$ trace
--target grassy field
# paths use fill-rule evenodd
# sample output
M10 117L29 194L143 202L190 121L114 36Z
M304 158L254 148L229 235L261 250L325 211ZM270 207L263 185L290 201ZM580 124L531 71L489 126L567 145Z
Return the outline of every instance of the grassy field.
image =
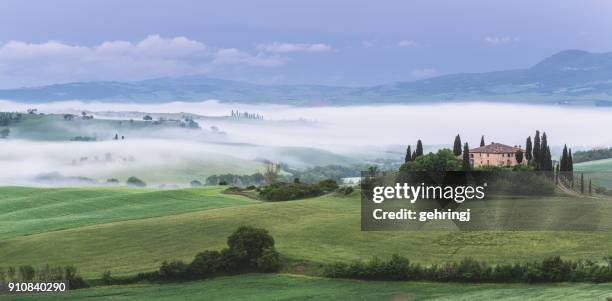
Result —
M444 283L357 281L328 279L312 277L284 275L269 275L251 274L245 275L219 278L196 282L159 285L142 285L103 287L74 291L67 294L39 295L2 297L6 301L29 300L94 300L98 301L111 300L117 301L128 300L132 301L209 300L382 300L406 301L427 300L504 300L508 301L537 300L605 300L612 295L612 284L566 284L544 285L494 284L448 284Z
M578 172L584 172L586 179L592 179L594 185L600 185L608 189L612 189L612 159L605 159L601 160L598 160L581 163L574 165L574 170Z
M106 270L111 270L114 275L126 275L156 269L163 260L179 259L191 260L196 253L208 249L219 249L225 246L226 237L240 225L252 225L267 228L277 241L277 247L283 256L296 260L305 260L305 264L295 263L292 269L307 272L311 264L372 258L373 254L384 257L397 253L423 263L438 263L457 260L468 257L495 263L538 260L555 254L571 259L584 258L599 260L612 251L612 232L591 232L502 232L486 231L470 232L426 231L360 232L360 199L357 193L348 196L328 196L291 202L261 203L238 196L221 194L218 188L210 188L169 191L114 189L60 189L47 191L27 188L5 188L0 203L4 204L1 215L4 238L0 244L0 257L5 265L18 265L71 264L77 266L86 278L98 278ZM566 211L575 211L576 200L555 200L569 205ZM65 193L60 197L43 197L43 193L49 196Z
M82 226L162 216L188 212L250 204L256 203L256 201L232 195L219 193L223 188L207 188L172 190L135 189L125 188L62 188L46 189L15 187L0 187L0 238L9 238L65 229L77 228Z

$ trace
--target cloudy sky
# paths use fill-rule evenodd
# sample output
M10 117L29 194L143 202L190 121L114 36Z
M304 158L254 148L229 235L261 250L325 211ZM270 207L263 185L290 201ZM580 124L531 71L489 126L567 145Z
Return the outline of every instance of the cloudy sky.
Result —
M556 52L567 49L581 49L596 52L612 52L612 1L526 1L522 0L504 1L403 1L379 0L375 1L323 0L292 1L272 0L244 1L228 0L166 0L54 0L3 0L0 12L0 87L18 87L77 81L104 80L135 80L165 76L204 74L214 77L268 84L312 83L334 85L368 85L425 78L438 75L461 72L477 72L527 67Z

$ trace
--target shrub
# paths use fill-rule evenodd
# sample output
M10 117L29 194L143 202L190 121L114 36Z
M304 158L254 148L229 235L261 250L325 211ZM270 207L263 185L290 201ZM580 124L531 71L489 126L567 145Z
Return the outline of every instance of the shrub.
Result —
M223 186L229 185L228 184L228 182L223 180L219 182L218 185Z
M79 275L76 268L72 266L66 266L64 270L64 279L68 281L69 283L69 288L72 289L88 288L89 284Z
M190 186L193 187L201 187L202 185L202 183L201 182L197 180L194 180L190 182Z
M281 265L279 253L273 248L268 248L264 250L262 254L256 261L256 266L258 271L265 272L274 272L279 270Z
M261 257L264 251L269 248L274 248L274 239L269 234L267 230L259 228L255 228L247 226L241 226L233 233L228 237L227 242L229 248L238 254L243 254L251 267L256 267L256 260Z
M128 178L126 183L127 183L128 186L139 187L146 187L146 183L137 177L132 176Z
M188 265L182 261L178 260L175 260L170 262L164 261L161 266L159 270L159 276L161 280L169 281L174 280L181 280L186 278L187 274Z
M114 178L110 178L105 181L109 184L118 184L120 183L118 179Z
M217 273L224 270L221 253L218 251L204 251L196 255L194 259L189 265L188 269L190 276L200 278L208 277Z

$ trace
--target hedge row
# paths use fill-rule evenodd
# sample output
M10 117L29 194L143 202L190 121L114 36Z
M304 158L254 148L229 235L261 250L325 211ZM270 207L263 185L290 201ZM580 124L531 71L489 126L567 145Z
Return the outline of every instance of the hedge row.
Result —
M571 261L563 260L559 257L552 257L539 262L491 265L468 258L463 259L460 263L449 263L441 265L424 266L420 264L412 264L407 258L394 254L389 260L382 260L376 257L366 262L358 261L351 263L336 263L326 266L324 274L328 277L337 278L348 278L370 280L421 280L447 282L520 282L534 283L543 282L612 282L612 257L604 257L605 264L600 264L587 260Z

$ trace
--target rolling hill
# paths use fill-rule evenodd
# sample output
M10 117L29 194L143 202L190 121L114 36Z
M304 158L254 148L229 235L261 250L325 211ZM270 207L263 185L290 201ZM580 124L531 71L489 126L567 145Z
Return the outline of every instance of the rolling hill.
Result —
M277 248L283 256L308 270L322 263L368 259L374 255L385 257L397 253L422 263L441 263L469 257L496 263L537 260L548 256L561 255L565 258L601 260L612 248L611 232L602 231L581 232L575 231L371 231L360 231L360 195L355 192L348 196L329 195L317 198L286 202L260 203L238 196L222 194L220 188L205 188L163 191L149 190L85 188L79 189L61 189L3 188L0 203L3 233L0 245L0 258L9 258L2 264L17 266L25 264L40 266L45 264L77 266L86 278L98 278L106 270L111 270L114 276L128 275L156 269L162 261L176 259L191 260L196 253L209 249L219 249L225 246L227 236L240 225L251 225L268 229L275 239ZM554 209L575 212L574 205L579 203L571 200L558 200L567 207Z
M444 102L474 100L549 104L565 104L610 106L612 93L612 53L591 53L579 50L566 50L548 57L530 68L482 73L467 73L446 75L423 80L366 87L345 87L314 85L260 85L236 81L216 79L200 75L196 75L173 78L161 78L130 82L78 82L36 87L0 90L0 99L4 99L32 103L68 100L76 100L124 101L146 103L156 103L172 101L200 101L210 99L232 102L259 103L275 103L305 105L329 104L334 105L385 103Z

